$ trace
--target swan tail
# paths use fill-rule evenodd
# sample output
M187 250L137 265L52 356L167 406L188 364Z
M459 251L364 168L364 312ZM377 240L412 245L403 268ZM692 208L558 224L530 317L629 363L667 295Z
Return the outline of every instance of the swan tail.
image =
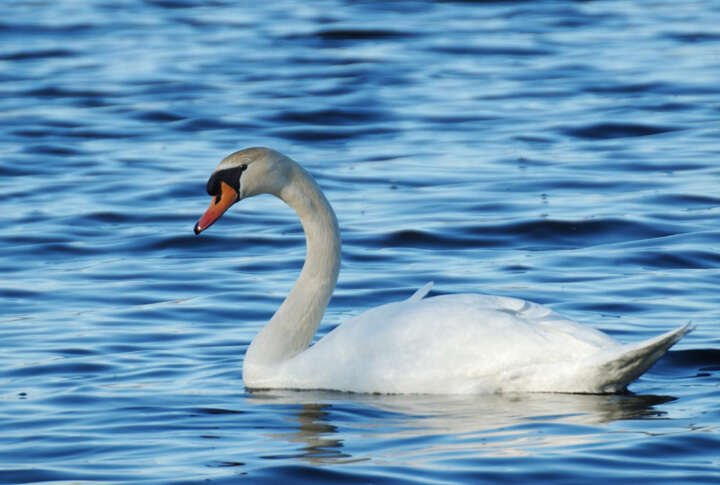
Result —
M667 350L684 336L696 327L688 323L681 327L658 336L638 343L625 345L618 351L613 352L611 356L603 356L601 363L598 368L598 392L607 393L623 392L629 384L649 369L665 354Z

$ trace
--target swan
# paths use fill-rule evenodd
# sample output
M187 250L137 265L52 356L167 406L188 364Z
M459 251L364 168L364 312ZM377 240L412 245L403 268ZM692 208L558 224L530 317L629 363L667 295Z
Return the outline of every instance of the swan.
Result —
M405 300L385 304L366 311L341 324L310 346L337 282L341 258L341 243L336 215L313 177L295 161L270 148L254 147L232 153L217 166L207 182L207 192L214 198L193 229L196 235L205 230L237 201L261 194L275 195L296 211L306 236L306 259L295 284L276 312L251 342L245 354L242 376L247 389L331 390L361 393L430 394L537 392L576 393L614 393L626 391L626 386L652 366L670 347L693 328L688 324L646 341L626 345L597 330L575 323L540 305L515 298L477 294L457 294L426 297L433 283L428 283Z

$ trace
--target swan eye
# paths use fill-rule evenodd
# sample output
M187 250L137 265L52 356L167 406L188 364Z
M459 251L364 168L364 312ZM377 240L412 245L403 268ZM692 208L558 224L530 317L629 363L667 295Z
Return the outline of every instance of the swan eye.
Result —
M226 183L237 191L239 190L239 182L241 174L248 168L247 164L243 164L236 167L219 171L212 174L207 183L206 189L208 194L216 197L216 202L219 202L221 195L221 181Z
M206 188L208 194L212 196L217 195L219 195L220 189L220 185L218 180L214 173L208 181Z

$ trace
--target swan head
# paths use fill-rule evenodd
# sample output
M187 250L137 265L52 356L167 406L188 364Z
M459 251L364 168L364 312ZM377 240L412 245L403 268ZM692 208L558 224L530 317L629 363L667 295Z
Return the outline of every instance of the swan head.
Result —
M224 158L212 173L207 183L207 191L213 198L209 207L194 227L194 233L198 234L206 229L216 221L234 204L242 199L265 193L278 195L289 179L292 166L290 159L280 153L270 149L261 147L254 147L235 152Z

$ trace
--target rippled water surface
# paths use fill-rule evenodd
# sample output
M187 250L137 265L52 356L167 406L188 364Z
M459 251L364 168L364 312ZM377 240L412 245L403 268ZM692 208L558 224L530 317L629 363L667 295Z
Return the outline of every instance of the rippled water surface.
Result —
M720 482L720 11L717 2L626 1L572 2L249 2L174 0L17 1L0 4L0 275L0 483L187 484L214 483L588 483L593 480L671 484ZM244 350L290 288L304 259L304 237L293 212L269 196L244 201L199 238L191 230L210 200L203 189L210 171L227 153L253 145L267 145L294 157L315 175L336 209L343 233L343 269L319 335L365 308L405 297L431 279L436 293L485 292L531 299L628 342L642 340L691 320L699 326L623 395L381 396L303 392L247 393L241 381Z

